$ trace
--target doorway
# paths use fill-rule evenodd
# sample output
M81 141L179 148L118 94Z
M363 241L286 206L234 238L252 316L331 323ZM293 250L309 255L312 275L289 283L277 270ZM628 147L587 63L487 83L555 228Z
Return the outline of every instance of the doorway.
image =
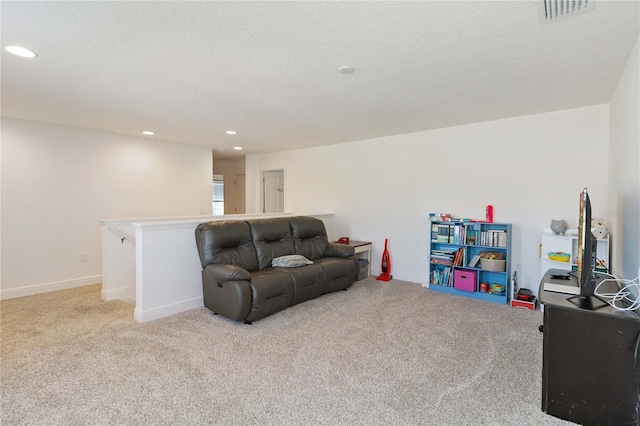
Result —
M212 215L224 215L224 175L213 174L212 195Z
M236 177L236 214L245 214L245 174L237 174Z
M284 170L274 170L270 171L262 171L262 213L271 213L284 212Z

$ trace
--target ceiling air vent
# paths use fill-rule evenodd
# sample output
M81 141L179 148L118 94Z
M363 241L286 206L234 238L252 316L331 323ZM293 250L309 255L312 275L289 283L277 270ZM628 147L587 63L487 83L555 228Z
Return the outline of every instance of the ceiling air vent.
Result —
M583 12L592 10L594 7L594 0L542 0L543 5L540 8L543 21L548 22L573 16Z

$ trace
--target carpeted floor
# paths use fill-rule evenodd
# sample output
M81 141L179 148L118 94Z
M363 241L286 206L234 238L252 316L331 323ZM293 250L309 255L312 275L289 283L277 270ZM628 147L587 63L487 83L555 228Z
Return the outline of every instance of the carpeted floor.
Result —
M99 285L1 301L1 425L9 425L351 425L570 425L540 411L542 338L538 330L542 314L431 292L407 281L381 282L371 278L356 283L352 288L297 305L248 326L215 316L204 307L141 325L133 320L133 307L120 301L101 302Z

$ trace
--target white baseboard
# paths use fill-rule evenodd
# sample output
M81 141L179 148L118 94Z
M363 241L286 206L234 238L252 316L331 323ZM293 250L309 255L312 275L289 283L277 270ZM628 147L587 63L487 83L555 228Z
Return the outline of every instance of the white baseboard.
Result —
M150 309L142 312L137 306L134 311L134 319L139 322L143 323L179 313L204 306L203 297L197 297L192 299L156 308Z
M392 269L391 275L393 279L411 282L416 283L423 284L427 282L427 277L420 275L411 274L403 273L394 273ZM376 277L381 273L379 268L376 270L372 268L371 276Z
M34 285L11 289L0 290L0 300L3 300L34 295L84 286L101 283L102 279L102 275L95 275L69 280Z
M414 283L422 284L427 282L426 277L423 275L419 275L402 273L394 274L392 273L393 278L397 279Z
M105 301L130 299L128 295L128 290L127 286L122 288L110 290L106 290L102 289L101 292L101 299Z

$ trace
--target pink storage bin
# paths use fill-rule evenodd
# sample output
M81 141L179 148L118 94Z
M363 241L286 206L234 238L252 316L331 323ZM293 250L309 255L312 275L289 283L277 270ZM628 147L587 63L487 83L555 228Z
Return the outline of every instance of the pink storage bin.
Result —
M471 292L476 292L477 275L477 271L471 270L456 269L454 272L454 288L464 291Z

